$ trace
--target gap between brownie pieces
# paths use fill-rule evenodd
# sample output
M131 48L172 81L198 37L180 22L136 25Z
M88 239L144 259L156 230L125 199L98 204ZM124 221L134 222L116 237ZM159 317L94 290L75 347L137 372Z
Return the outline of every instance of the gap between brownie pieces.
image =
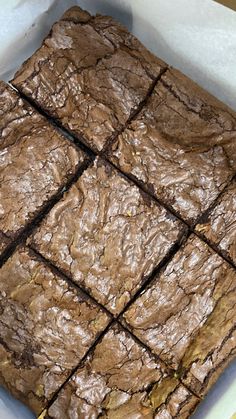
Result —
M80 367L83 367L84 364L89 355L93 353L98 344L102 341L103 338L112 326L116 324L122 329L131 336L134 341L140 346L159 364L160 362L164 366L167 373L169 374L170 378L174 378L194 396L195 396L198 401L198 405L203 399L196 394L195 394L193 390L183 383L180 378L176 377L176 371L171 368L155 354L151 351L149 347L147 346L134 335L126 326L121 323L116 319L111 319L111 320L106 327L98 336L91 346L77 365L77 366L72 369L70 374L65 381L54 394L38 417L40 419L43 415L47 414L48 410L53 404L57 398L59 394L71 379ZM156 383L154 382L149 385L145 390L150 393L152 389ZM171 395L172 391L167 398L167 402ZM195 409L190 413L192 414Z
M55 204L61 199L65 191L67 191L79 178L85 170L89 167L92 162L91 158L88 156L82 164L80 164L75 174L71 175L65 184L61 186L57 192L48 200L45 202L35 215L31 221L26 224L16 235L16 237L11 237L4 233L5 237L10 240L10 242L5 249L0 257L0 268L4 265L7 260L11 257L15 250L17 246L24 243L29 236L38 226L44 218L50 211Z
M85 138L82 133L76 134L71 130L67 127L65 128L61 122L59 118L53 116L47 111L42 108L36 101L26 94L18 87L9 82L9 84L13 89L17 91L20 96L33 107L42 115L47 118L52 125L60 128L65 134L65 136L69 135L75 144L78 144L81 148L85 147L86 152L95 155L99 155L105 157L108 150L116 140L120 134L122 134L132 121L136 118L148 101L152 94L157 84L162 77L169 68L167 64L166 67L161 68L159 73L157 77L153 79L145 97L136 107L131 110L130 115L126 122L118 129L116 129L112 135L106 140L105 144L101 150L98 150L95 146L93 150Z
M143 342L134 334L125 321L122 321L122 322L118 319L117 318L117 323L123 327L123 329L127 331L137 343L145 349L148 353L152 355L152 357L157 361L155 362L160 362L165 366L171 377L175 378L193 395L199 400L199 403L204 398L195 393L191 388L182 381L182 375L180 372L180 367L177 371L169 366L166 361L165 361L159 356L152 351L150 347Z
M41 108L36 102L20 90L10 83L13 89L17 91L22 98L32 106L52 124L54 128L59 129L60 133L63 134L66 139L70 140L93 158L97 155L101 156L106 160L122 174L129 179L153 198L163 207L181 221L186 224L194 231L196 225L201 217L205 215L212 207L233 179L231 179L206 211L198 217L194 223L189 220L182 219L181 215L159 197L156 196L145 183L139 180L133 175L124 172L114 163L109 159L109 152L112 146L120 135L127 129L132 121L135 120L144 107L148 102L155 88L162 77L171 67L167 65L167 66L161 69L159 74L152 83L143 101L141 101L137 107L132 111L130 116L127 121L120 130L116 130L112 136L107 140L105 145L102 150L93 150L89 145L88 147L87 142L83 137L83 135L77 135L63 126L59 119L52 116L46 111Z
M67 140L72 142L88 154L93 161L97 154L99 155L109 162L115 169L146 193L152 197L155 201L169 212L175 216L178 220L187 225L191 232L198 236L203 241L206 243L218 254L235 269L235 266L229 258L221 251L217 247L212 245L204 236L196 232L195 228L201 219L201 218L206 216L216 204L218 199L224 192L230 184L235 176L230 180L212 203L208 209L204 212L192 223L190 221L182 219L181 215L161 199L156 196L145 183L139 180L133 175L124 172L109 159L109 150L120 134L122 134L132 121L136 118L150 98L154 89L159 81L168 69L169 65L166 68L162 69L160 73L153 83L148 93L145 98L134 111L124 126L112 136L104 148L99 152L94 152L91 148L87 146L85 140L81 137L75 135L75 134L64 128L58 120L52 117L40 107L31 99L23 93L12 86L22 97L27 102L32 106L52 124ZM73 180L70 184L74 184ZM3 252L6 254L7 250Z
M50 269L55 271L59 275L63 277L66 281L74 286L85 294L89 296L92 300L110 315L114 319L118 319L126 310L130 305L139 295L154 279L159 272L166 267L171 260L181 247L187 240L191 233L186 226L183 226L179 233L178 237L175 243L171 246L169 250L163 259L153 268L152 272L148 275L143 277L141 281L141 285L134 295L130 300L125 306L120 313L115 314L113 313L101 303L100 303L91 295L89 290L85 286L81 285L74 281L69 272L59 267L53 262L49 259L41 254L40 250L37 249L32 242L26 244Z
M230 182L229 182L221 192L216 199L204 213L200 215L196 222L194 226L194 234L196 234L201 240L205 242L218 254L222 257L236 270L236 266L233 260L227 255L227 251L218 248L217 244L215 244L209 239L200 231L196 230L196 226L199 224L204 224L207 220L214 208L216 207L222 196L230 185L236 180L236 175L234 175Z
M105 335L113 324L115 324L115 320L113 319L112 318L106 327L97 337L80 361L71 371L69 375L65 381L61 385L48 402L42 411L37 417L37 419L43 418L45 417L44 415L55 401L58 395L63 388L70 380L76 372L80 366L84 363L86 359L89 355L95 348Z
M102 150L93 150L87 145L87 141L84 139L82 133L81 135L75 134L67 128L63 127L62 123L57 118L53 117L47 112L42 109L36 102L10 83L10 84L22 97L25 100L41 114L48 119L48 121L64 135L68 139L77 145L93 158L97 155L101 156L106 160L121 173L154 199L169 212L185 224L187 224L190 229L204 241L217 253L233 266L235 269L235 266L230 259L229 259L218 249L212 246L212 244L206 240L203 236L196 233L195 228L199 221L208 214L215 205L220 196L221 196L236 176L235 174L227 183L223 189L212 203L209 208L197 217L197 218L193 223L189 220L184 220L179 213L170 206L159 197L156 196L149 186L144 183L131 174L126 173L121 170L118 165L112 162L109 157L109 152L112 146L120 135L127 129L132 121L135 120L144 107L148 102L158 82L162 80L162 76L172 67L167 64L166 67L162 68L159 74L152 83L143 101L141 101L137 107L132 111L130 116L127 121L120 130L116 130L112 136L107 140L105 145Z
M196 226L202 218L206 217L207 215L216 204L219 198L225 191L235 177L236 175L232 177L207 210L202 213L192 224L191 221L182 219L181 215L160 198L155 195L145 183L139 180L131 174L125 173L109 159L109 150L120 134L122 134L132 121L136 118L143 108L148 102L157 84L162 78L162 77L170 67L168 66L161 70L159 75L153 82L145 98L131 114L125 125L120 130L115 132L113 136L108 139L104 148L100 151L94 151L88 146L82 136L76 136L74 133L63 127L59 120L52 117L39 106L34 101L19 90L12 86L22 97L26 101L48 120L66 139L72 142L88 154L92 160L98 155L109 161L112 166L125 177L138 186L142 190L153 198L157 203L163 207L169 212L175 216L178 220L187 225L191 232L198 236L203 241L206 243L218 254L235 269L234 263L221 251L202 235L195 230Z
M145 183L139 180L134 176L130 174L124 172L117 166L113 162L109 160L109 157L105 157L105 160L109 161L109 163L125 177L135 184L136 186L147 194L155 201L161 206L163 207L178 220L188 227L189 231L200 238L204 242L216 253L229 264L235 269L236 268L233 262L218 248L214 245L203 235L196 231L196 226L202 218L206 217L215 206L220 198L224 193L236 177L236 175L233 176L225 186L223 189L212 203L209 208L205 211L195 220L193 224L189 221L182 218L179 213L169 206L161 199L156 196Z

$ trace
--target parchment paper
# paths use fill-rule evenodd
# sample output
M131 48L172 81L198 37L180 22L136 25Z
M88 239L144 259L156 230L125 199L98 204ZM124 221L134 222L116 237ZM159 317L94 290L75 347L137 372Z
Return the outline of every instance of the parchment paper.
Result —
M32 54L40 45L44 36L48 33L53 22L57 20L66 9L75 4L79 4L93 13L101 13L110 14L124 24L151 50L170 64L181 70L236 110L236 13L211 0L76 0L0 0L0 78L8 81L22 62ZM236 410L236 360L225 372L196 412L193 419L229 419ZM0 389L0 419L31 419L35 417L19 403L14 400L4 391Z

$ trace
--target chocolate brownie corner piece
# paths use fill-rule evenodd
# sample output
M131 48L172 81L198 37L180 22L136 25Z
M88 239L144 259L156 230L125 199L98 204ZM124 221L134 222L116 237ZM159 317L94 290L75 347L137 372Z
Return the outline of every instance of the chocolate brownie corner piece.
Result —
M84 153L75 147L70 141L65 139L40 115L30 106L20 98L18 94L9 86L3 82L0 82L0 239L2 235L10 240L16 239L19 234L34 218L54 195L63 188L77 171L86 158ZM6 245L0 245L0 251Z
M52 271L27 248L20 247L0 270L0 384L8 389L12 394L30 407L38 415L70 374L71 370L77 366L82 358L98 336L108 324L109 318L105 312L89 299Z
M101 342L97 344L94 350L86 359L63 389L59 393L56 399L48 411L48 417L52 419L99 418L143 418L152 419L156 413L155 418L187 418L199 399L194 396L175 379L170 377L167 369L134 340L132 336L116 324L106 333Z
M29 59L24 63L12 82L15 87L22 92L62 125L68 129L87 145L96 151L101 151L117 131L121 130L148 94L153 85L154 81L167 66L146 50L137 39L132 36L128 31L109 17L92 17L78 7L74 7L64 15L60 21L55 23L49 35L44 41L42 47Z
M110 158L122 171L134 177L141 183L153 194L189 223L195 223L199 216L208 209L231 179L236 171L236 114L175 69L168 69L158 82L148 102L145 107L118 138L113 145Z
M234 180L219 198L210 212L200 220L198 225L196 227L196 231L206 238L211 245L219 250L222 254L236 265L236 180Z
M135 301L124 314L124 319L130 330L167 364L181 373L185 368L185 359L190 359L190 353L194 354L196 361L196 371L201 364L201 378L203 382L207 373L219 375L220 365L225 356L225 364L236 350L235 330L236 318L235 302L236 298L236 272L217 254L211 250L209 246L192 234L188 240L185 246L180 249L161 274L157 276L153 283Z
M89 167L58 204L51 211L36 231L30 241L32 246L46 258L51 261L78 284L83 287L99 302L114 314L118 314L151 273L185 232L184 226L131 182L127 180L115 169L101 159L96 159L93 166Z

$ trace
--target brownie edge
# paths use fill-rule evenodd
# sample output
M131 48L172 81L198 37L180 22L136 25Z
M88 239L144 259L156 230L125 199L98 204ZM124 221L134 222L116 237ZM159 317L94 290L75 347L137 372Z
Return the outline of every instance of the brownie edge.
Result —
M98 157L89 168L85 170L80 178L53 208L30 239L31 245L47 259L53 263L75 282L89 293L101 304L116 316L121 312L130 299L138 290L153 271L169 253L175 244L180 241L186 230L183 224L159 205L135 185L129 181L107 162Z
M19 95L15 90L5 83L0 81L0 241L0 253L4 250L7 243L16 240L22 232L41 212L50 201L58 194L84 165L87 158L85 153L59 133L50 123L25 101Z
M109 316L88 297L72 286L43 262L28 247L19 247L15 252L0 269L0 384L7 389L17 398L28 405L37 415L43 410L56 392L69 376L72 370L78 365L82 358L101 332L105 329L110 320Z
M236 266L236 180L234 180L219 198L212 209L200 220L196 227L196 231L208 241L211 245Z
M156 79L167 66L144 47L127 29L110 17L106 16L92 16L78 7L72 7L59 21L54 24L50 33L41 46L20 68L12 81L13 85L43 110L95 151L101 151L125 124L146 98Z
M108 152L108 158L125 173L134 178L150 193L162 202L192 226L205 211L209 208L232 179L236 172L236 113L198 86L190 79L174 69L169 69L161 76L144 108L118 137Z
M48 417L52 419L91 419L102 418L110 419L137 418L154 419L170 418L186 419L194 409L199 400L175 378L171 376L170 372L144 348L134 340L132 336L117 324L110 328L103 338L65 386L59 393L56 399L48 411Z

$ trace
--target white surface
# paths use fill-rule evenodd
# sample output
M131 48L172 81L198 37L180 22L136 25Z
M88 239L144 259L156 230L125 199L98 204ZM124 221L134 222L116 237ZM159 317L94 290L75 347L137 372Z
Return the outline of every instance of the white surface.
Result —
M58 19L65 9L77 3L93 13L97 12L109 14L121 21L148 47L155 53L172 65L180 69L208 90L236 109L236 13L210 0L73 0L0 0L0 77L9 80L24 59L31 55L35 49L39 47L43 37L47 34L53 22ZM236 410L236 360L225 372L194 415L194 419L229 419ZM21 404L12 400L5 392L0 389L0 419L30 419L35 417L24 409Z
M29 56L40 44L43 36L47 34L52 23L71 5L78 3L92 12L108 13L120 20L156 54L191 77L201 85L231 106L236 110L236 12L210 0L72 0L0 0L0 74L1 78L8 79L23 60Z

